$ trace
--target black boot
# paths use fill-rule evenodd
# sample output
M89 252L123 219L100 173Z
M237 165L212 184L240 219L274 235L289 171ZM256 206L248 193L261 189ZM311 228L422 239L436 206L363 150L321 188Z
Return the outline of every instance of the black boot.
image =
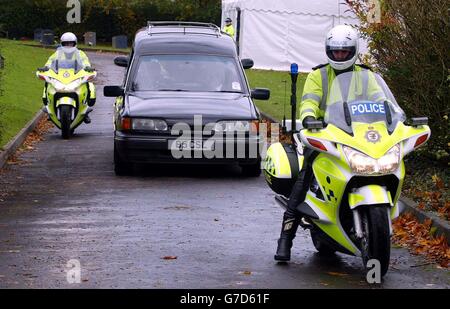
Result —
M299 224L299 219L294 216L289 215L287 212L284 214L282 228L280 237L278 241L278 245L276 254L274 257L275 260L280 261L290 261L291 253L291 249Z
M90 119L89 115L86 114L84 119L84 123L89 124L91 123L91 119Z
M93 107L96 103L96 99L94 98L89 98L88 101L88 105L89 107Z

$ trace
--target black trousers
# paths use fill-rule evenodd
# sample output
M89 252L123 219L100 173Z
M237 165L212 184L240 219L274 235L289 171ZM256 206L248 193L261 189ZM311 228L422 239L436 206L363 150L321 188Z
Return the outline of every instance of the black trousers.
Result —
M300 216L296 210L297 206L305 200L308 189L312 180L313 174L312 165L319 152L313 150L305 147L304 154L304 160L302 169L299 174L298 178L293 187L286 210L285 215L290 218L299 218Z

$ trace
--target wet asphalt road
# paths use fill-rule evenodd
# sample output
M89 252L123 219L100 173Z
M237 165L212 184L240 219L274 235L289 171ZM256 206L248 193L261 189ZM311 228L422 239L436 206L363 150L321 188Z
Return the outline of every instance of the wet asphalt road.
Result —
M90 54L90 58L100 73L98 81L98 103L91 117L93 121L91 125L83 125L71 140L63 141L56 129L48 133L45 140L37 145L37 149L22 156L25 164L9 166L1 175L0 190L9 194L0 198L0 288L270 288L375 288L366 283L360 258L338 255L333 258L321 258L315 251L307 232L299 231L295 240L292 264L278 266L273 260L282 214L263 178L241 178L239 167L152 167L131 177L116 177L113 172L113 152L112 99L106 99L101 96L103 85L121 84L124 70L113 65L113 56ZM422 258L411 256L405 249L393 248L391 267L381 288L450 288L449 272L428 264ZM77 259L81 264L81 284L67 283L67 261ZM177 256L176 260L163 260L167 256Z

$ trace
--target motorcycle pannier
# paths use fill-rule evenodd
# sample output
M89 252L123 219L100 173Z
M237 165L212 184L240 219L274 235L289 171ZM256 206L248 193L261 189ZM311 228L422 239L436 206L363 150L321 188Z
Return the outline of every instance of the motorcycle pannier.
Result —
M265 178L270 188L276 193L284 196L289 197L300 170L303 163L303 156L300 156L293 145L279 143L275 143L270 146L267 152L267 155L264 164L264 172Z

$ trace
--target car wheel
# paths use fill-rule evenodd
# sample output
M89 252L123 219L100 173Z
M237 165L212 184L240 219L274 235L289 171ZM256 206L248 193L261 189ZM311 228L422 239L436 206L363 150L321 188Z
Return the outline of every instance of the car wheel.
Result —
M258 161L257 163L249 165L241 165L242 173L245 177L258 177L260 176L262 172L261 165L261 161Z
M114 170L116 175L119 176L126 176L132 174L132 165L129 163L121 159L119 154L115 147L114 148Z

